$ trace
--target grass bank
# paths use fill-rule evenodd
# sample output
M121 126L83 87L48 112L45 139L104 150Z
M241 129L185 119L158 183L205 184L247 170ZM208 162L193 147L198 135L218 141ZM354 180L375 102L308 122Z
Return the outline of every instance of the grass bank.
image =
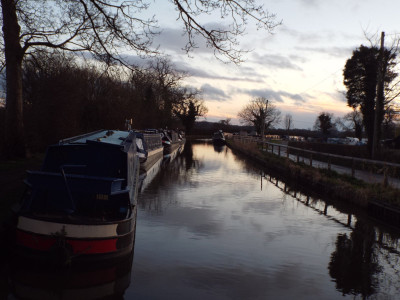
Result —
M385 187L381 184L370 184L346 175L339 174L334 171L330 171L326 169L319 169L311 167L302 163L296 163L286 158L279 157L268 152L264 152L260 150L256 143L248 143L244 144L230 139L227 143L232 148L246 155L257 162L264 167L280 173L286 178L312 190L322 196L327 196L366 208L373 202L378 202L395 209L400 209L400 190L390 187Z

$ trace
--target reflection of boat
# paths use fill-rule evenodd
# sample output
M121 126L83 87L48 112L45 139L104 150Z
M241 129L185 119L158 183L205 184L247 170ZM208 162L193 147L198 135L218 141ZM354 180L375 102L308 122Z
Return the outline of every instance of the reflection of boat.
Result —
M215 145L224 145L225 143L225 137L222 130L220 130L216 132L213 135L212 140Z
M137 149L140 160L141 169L146 170L152 166L155 162L162 158L164 148L161 139L162 133L158 132L158 130L145 130L141 132L135 132L136 136Z
M213 143L213 145L214 151L220 153L224 151L225 147L225 145L223 144Z
M17 212L16 239L17 248L24 254L39 255L65 261L82 258L93 259L102 259L120 256L132 252L135 230L139 164L135 144L135 133L130 131L106 131L103 130L60 141L59 144L48 147L45 159L41 171L28 171L26 182L28 186L28 192L24 198Z
M163 162L163 157L160 157L153 165L146 170L141 170L139 178L139 192L141 192L147 187L157 174L160 170L161 166Z
M162 141L164 148L164 155L172 153L174 151L179 148L179 146L183 145L185 142L185 138L183 132L179 132L179 133L173 130L163 130L162 133Z
M71 268L56 268L49 266L43 268L43 264L37 264L33 265L20 262L10 265L9 284L14 297L21 299L36 299L40 300L53 299L122 299L126 289L130 286L133 253L122 260L106 264L94 264L83 266L75 266Z
M175 147L173 151L169 153L164 155L162 163L163 165L168 164L168 163L173 161L181 152L182 154L182 152L184 148L184 144L180 144L176 149Z

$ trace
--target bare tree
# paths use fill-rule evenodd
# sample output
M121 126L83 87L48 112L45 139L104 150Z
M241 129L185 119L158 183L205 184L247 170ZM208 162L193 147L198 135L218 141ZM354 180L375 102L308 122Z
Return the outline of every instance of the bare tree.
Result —
M228 119L223 119L219 121L220 124L224 126L227 126L231 125L231 118L226 118Z
M291 114L286 114L284 118L284 125L287 132L289 132L293 127L293 118Z
M128 50L142 56L147 55L158 54L158 50L152 46L152 37L159 32L155 19L141 19L140 12L149 8L149 4L146 0L124 1L100 0L78 0L74 1L60 0L39 0L35 1L23 0L1 0L3 31L4 64L6 65L6 121L5 132L7 153L24 157L25 153L22 95L22 63L25 56L34 56L45 48L55 48L67 51L78 52L90 52L98 59L106 63L116 62L124 65L128 65L122 53ZM257 6L253 0L212 0L208 1L198 0L172 0L171 2L184 26L184 32L187 38L186 52L196 48L195 36L199 36L205 39L207 45L214 49L216 55L221 55L229 60L237 63L241 61L243 51L237 47L238 43L237 37L243 34L247 23L249 19L255 20L260 27L270 31L280 23L275 21L275 15L269 13L261 6ZM230 24L222 24L218 27L210 28L199 21L201 15L208 15L214 12L219 12L222 18L231 20Z
M355 137L356 137L360 140L362 139L363 123L363 118L362 114L358 109L354 109L353 111L343 116L342 120L339 121L341 122L336 122L338 125L339 123L342 128L342 130L353 130L354 132Z
M241 124L242 123L255 126L257 133L263 135L265 130L276 125L280 123L281 119L281 112L276 108L274 104L270 103L269 100L263 97L259 97L252 100L244 107L239 111L238 116L241 120Z
M167 58L163 57L158 57L157 59L150 62L150 72L152 72L158 89L157 93L159 98L158 103L164 112L163 121L164 126L171 126L172 114L173 109L174 105L179 104L175 102L182 100L176 97L175 98L175 93L181 82L184 78L188 77L187 73L180 71L176 70L172 65L171 61Z

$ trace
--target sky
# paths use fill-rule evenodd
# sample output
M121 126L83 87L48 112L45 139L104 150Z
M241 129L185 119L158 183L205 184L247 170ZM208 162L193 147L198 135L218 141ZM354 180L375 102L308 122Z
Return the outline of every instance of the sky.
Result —
M172 4L167 1L155 1L148 11L155 15L163 32L154 40L163 52L168 55L175 68L187 72L191 76L185 80L184 84L202 90L202 98L208 108L207 121L215 122L223 119L232 118L231 124L240 124L237 114L253 97L265 97L277 106L283 115L292 114L295 128L311 129L318 114L322 112L332 113L337 118L351 111L346 102L343 81L343 68L355 49L361 45L371 45L366 36L375 38L374 42L379 45L380 32L385 31L385 45L390 46L393 40L400 37L400 1L394 0L375 1L371 0L255 0L259 4L263 4L268 12L276 14L276 20L283 22L271 34L266 31L257 31L254 24L250 22L245 35L239 39L241 48L253 50L245 56L245 61L239 65L223 63L215 58L212 51L203 47L195 50L189 57L182 49L187 42L182 33L182 25L177 19L177 14ZM205 24L224 21L213 17L200 19ZM283 127L283 123L276 128Z

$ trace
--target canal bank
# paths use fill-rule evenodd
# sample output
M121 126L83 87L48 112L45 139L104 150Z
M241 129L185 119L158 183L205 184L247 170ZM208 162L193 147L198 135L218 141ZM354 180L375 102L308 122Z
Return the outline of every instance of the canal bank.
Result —
M279 157L266 151L261 151L257 144L249 142L244 143L230 139L226 142L230 148L243 154L255 161L260 165L268 169L279 173L287 179L305 187L322 196L325 196L356 205L368 211L371 216L396 227L400 227L400 190L379 183L371 184L344 174L339 174L334 171L325 169L313 168L301 162L297 163L285 158Z

